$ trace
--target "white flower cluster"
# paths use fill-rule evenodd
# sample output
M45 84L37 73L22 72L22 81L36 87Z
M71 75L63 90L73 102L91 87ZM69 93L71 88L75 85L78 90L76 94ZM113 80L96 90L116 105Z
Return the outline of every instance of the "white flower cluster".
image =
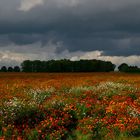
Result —
M100 83L97 87L97 90L103 90L101 89L105 90L106 88L106 90L111 89L123 89L125 85L120 83L112 82L102 82L104 83Z
M19 100L18 98L14 97L15 98L11 99L10 100L5 102L4 105L2 112L3 115L5 120L7 121L11 121L14 120L15 116L16 118L17 112L18 112L23 108L25 107L25 104L23 100Z
M123 91L128 91L132 93L135 93L138 89L132 86L133 85L119 83L115 82L103 82L105 83L100 83L99 85L94 88L94 91L100 94L100 97L106 96L110 97L109 96L115 95L119 95L123 94Z
M19 109L24 106L24 104L23 100L19 100L18 98L14 97L15 98L8 100L10 101L5 102L4 105L6 108L10 108L11 110L12 111L13 111L18 108Z
M26 111L37 107L37 104L33 101L28 101L21 99L19 99L15 97L13 97L13 99L8 100L10 101L5 101L4 104L3 108L1 112L2 116L4 116L4 122L8 122L7 123L10 121L11 123L14 122L14 121L18 115L23 114L23 116L25 111L26 113Z
M135 108L131 106L129 106L127 110L130 115L130 116L135 117L140 117L140 112Z
M81 93L86 91L90 91L88 90L92 91L94 88L91 86L80 86L78 87L72 87L69 91L69 93Z
M53 88L51 88L46 90L36 89L32 89L26 93L27 95L31 97L33 101L34 101L38 104L42 103L45 99L51 96L51 92L52 93L56 90Z
M139 90L131 85L127 84L125 84L116 82L112 82L108 81L106 82L102 82L98 85L92 86L84 86L74 87L70 88L68 93L71 94L73 94L77 96L80 96L83 92L88 91L92 91L97 94L99 94L99 97L108 96L108 97L114 95L120 95L124 92L122 91L129 91L130 93L134 93Z

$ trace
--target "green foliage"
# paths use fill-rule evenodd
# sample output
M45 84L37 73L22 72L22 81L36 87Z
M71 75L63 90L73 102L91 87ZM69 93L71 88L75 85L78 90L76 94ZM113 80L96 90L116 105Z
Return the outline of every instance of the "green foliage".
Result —
M11 67L10 68L9 66L7 71L9 72L13 72L15 70Z
M119 66L118 67L119 71L123 72L127 72L129 67L126 63L124 63Z
M14 66L13 71L16 72L20 72L20 67L18 66Z
M140 68L139 68L136 66L129 66L125 63L124 63L119 66L118 67L119 71L121 72L125 72L138 73L140 72Z
M94 60L87 60L71 61L67 59L63 59L61 60L55 60L43 61L37 60L33 61L27 60L23 61L21 65L23 73L24 72L105 72L114 71L115 67L115 65L108 61Z
M140 125L138 125L138 128L132 131L131 134L132 135L136 137L140 137Z
M10 66L10 67L7 68L6 66L2 66L0 71L3 72L20 72L20 67L18 66L14 66L14 68Z
M39 135L37 130L32 130L30 134L30 135L27 136L27 139L30 140L35 140L39 139Z
M130 97L134 100L138 99L137 98L137 95L133 93L129 93L128 96Z
M2 66L1 68L1 72L7 72L7 70L6 66Z
M83 132L78 131L74 131L72 135L68 135L68 136L67 140L92 140L92 133L86 134L81 133Z

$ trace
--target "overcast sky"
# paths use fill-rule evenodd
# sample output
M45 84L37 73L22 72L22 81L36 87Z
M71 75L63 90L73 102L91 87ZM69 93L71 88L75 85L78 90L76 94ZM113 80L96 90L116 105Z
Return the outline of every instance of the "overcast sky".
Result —
M67 58L72 60L87 59L99 59L108 61L108 60L118 65L125 62L131 65L136 65L140 66L140 0L0 0L0 65L19 65L23 60L28 59L34 60L37 59L43 60L56 59Z

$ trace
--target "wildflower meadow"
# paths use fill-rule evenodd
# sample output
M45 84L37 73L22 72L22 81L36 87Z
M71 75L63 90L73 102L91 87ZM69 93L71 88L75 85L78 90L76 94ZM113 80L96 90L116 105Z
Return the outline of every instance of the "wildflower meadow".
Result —
M48 74L40 73L35 74L23 73L4 73L0 75L0 140L140 140L140 75L136 74L110 73L52 73Z

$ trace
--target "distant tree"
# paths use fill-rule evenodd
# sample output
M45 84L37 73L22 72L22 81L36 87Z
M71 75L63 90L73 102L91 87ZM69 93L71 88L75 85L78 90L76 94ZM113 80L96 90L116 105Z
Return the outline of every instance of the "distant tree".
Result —
M118 70L121 72L128 72L129 71L129 67L126 63L122 63L122 64L118 66Z
M57 62L58 64L56 65L59 65L60 72L72 72L73 70L73 62L67 59L63 59L61 60L57 60Z
M140 73L140 68L139 68L136 66L129 66L125 63L122 64L118 67L119 71L123 72L136 73Z
M42 61L41 63L42 65L41 70L42 68L42 72L47 72L48 71L47 66L48 68L47 63L48 65L47 61Z
M41 65L42 67L41 62L40 60L36 60L31 62L32 64L32 72L41 72L42 70L42 69Z
M11 67L10 68L9 66L7 71L9 72L13 72L15 70Z
M67 59L64 59L60 60L54 60L44 61L36 60L32 61L28 60L23 61L21 65L23 73L24 72L105 72L114 71L115 67L115 65L110 62L106 61L96 60L85 60L71 61Z
M48 70L46 71L51 72L61 72L61 63L58 62L60 61L55 60L51 60L47 62L47 68Z
M18 66L14 66L14 70L12 71L16 72L20 72L20 67Z
M140 72L140 68L139 68L136 66L129 66L129 72L136 73Z
M106 62L105 69L106 72L113 71L115 70L116 65L111 63L112 62L107 61L109 62Z
M26 60L21 63L22 71L25 72L33 72L33 62L29 60Z
M7 70L6 66L2 66L1 68L1 72L7 72Z

